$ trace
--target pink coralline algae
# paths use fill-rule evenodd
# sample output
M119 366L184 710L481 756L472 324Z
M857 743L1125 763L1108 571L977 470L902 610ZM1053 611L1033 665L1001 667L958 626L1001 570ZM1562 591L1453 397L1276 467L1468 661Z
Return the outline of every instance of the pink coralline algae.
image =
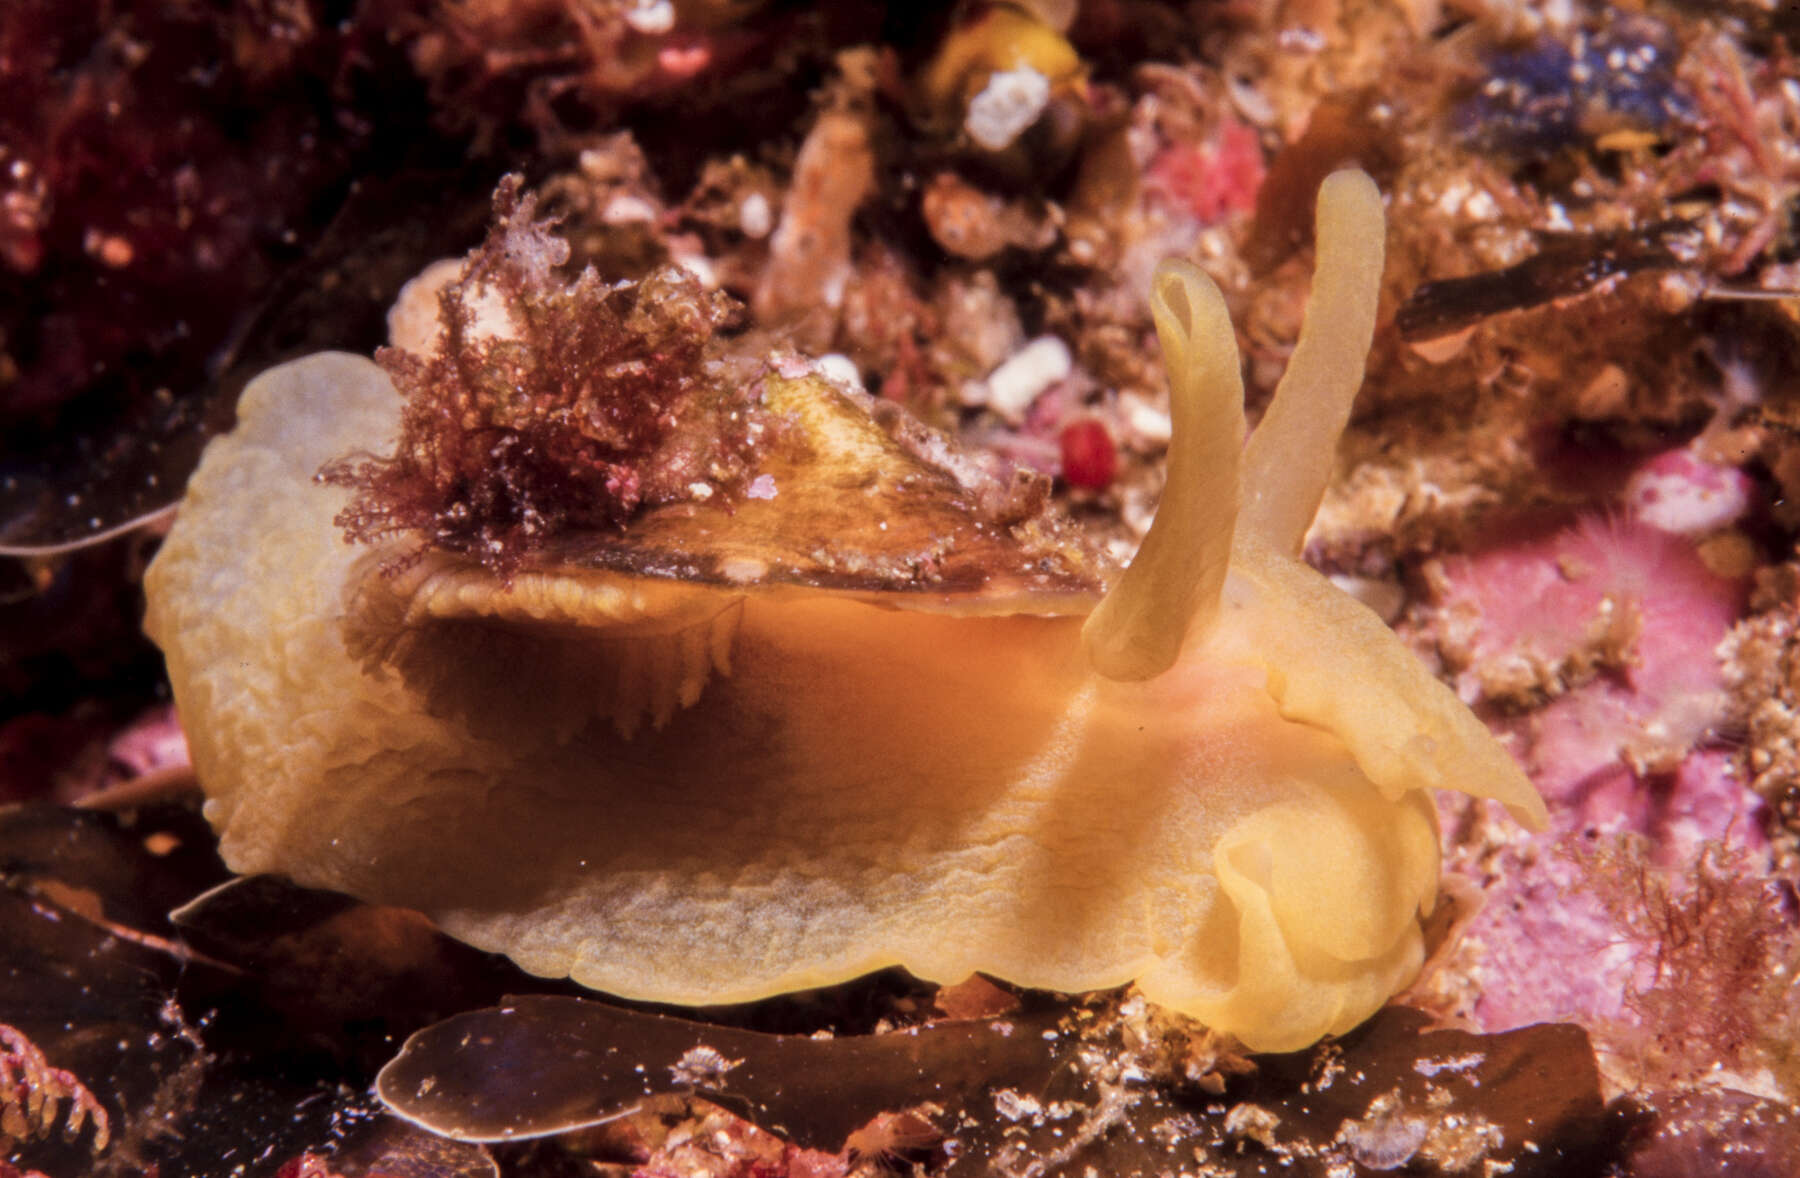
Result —
M1146 180L1148 188L1179 207L1185 208L1204 224L1214 223L1230 213L1247 213L1253 209L1266 172L1261 146L1255 130L1234 120L1226 120L1209 142L1201 144L1174 144L1164 149L1151 163Z
M1717 648L1746 608L1747 582L1705 558L1705 542L1747 514L1753 498L1748 480L1683 448L1644 462L1623 485L1624 516L1592 515L1479 552L1442 559L1426 570L1435 603L1423 620L1463 698L1486 709L1551 806L1551 830L1531 837L1486 820L1480 805L1446 803L1442 810L1449 870L1481 888L1485 898L1431 996L1487 1032L1570 1018L1591 1028L1619 1083L1668 1082L1696 1070L1674 1010L1658 997L1687 991L1698 1003L1692 1020L1703 1037L1725 1025L1757 1025L1755 986L1709 976L1732 961L1750 961L1759 975L1794 942L1792 914L1761 893L1769 852L1766 805L1750 788L1729 746L1730 701ZM1709 1059L1754 1066L1754 1033L1715 1047Z
M1441 808L1452 871L1483 884L1486 902L1464 932L1477 992L1461 1012L1485 1031L1503 1031L1538 1022L1572 1020L1589 1025L1637 1026L1636 998L1657 986L1664 947L1647 928L1630 928L1615 881L1602 880L1594 871L1594 855L1623 846L1642 847L1641 866L1682 895L1691 888L1690 871L1710 847L1728 851L1738 865L1766 849L1759 802L1734 773L1730 753L1710 749L1690 754L1673 774L1643 778L1622 767L1596 775L1578 795L1550 799L1553 826L1545 835L1519 836L1498 848L1484 841L1491 832L1475 808L1448 803ZM1634 836L1642 842L1621 844L1620 836Z
M1505 723L1538 787L1552 800L1573 798L1593 777L1623 765L1640 774L1672 771L1689 751L1714 735L1729 703L1715 650L1744 607L1746 584L1709 570L1692 543L1633 519L1611 521L1590 517L1546 536L1438 563L1431 573L1437 609L1434 626L1437 645L1466 701L1495 704L1516 714Z

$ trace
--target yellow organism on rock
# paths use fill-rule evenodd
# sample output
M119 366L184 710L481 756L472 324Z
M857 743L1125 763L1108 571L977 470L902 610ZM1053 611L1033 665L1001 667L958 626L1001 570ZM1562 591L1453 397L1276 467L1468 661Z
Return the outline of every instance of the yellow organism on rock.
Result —
M1054 529L976 506L955 457L883 427L854 399L793 362L764 369L758 396L789 437L759 458L754 493L729 508L692 501L657 509L600 540L562 540L503 575L470 556L399 537L373 551L347 544L335 522L350 493L314 478L324 463L396 437L403 402L384 370L360 357L326 353L273 369L246 390L236 431L212 443L149 577L149 631L162 647L227 863L426 912L451 934L547 974L629 998L689 1004L736 1002L839 981L894 964L945 984L980 970L1021 985L1076 992L1125 984L1263 1050L1290 1050L1357 1025L1416 974L1440 865L1430 789L1499 799L1523 822L1542 822L1541 800L1482 724L1369 612L1297 559L1302 535L1322 495L1371 341L1383 239L1381 199L1366 175L1338 173L1320 193L1317 275L1300 344L1265 419L1246 445L1236 341L1217 288L1186 262L1164 263L1150 293L1173 391L1174 435L1164 502L1135 562L1106 589ZM888 560L855 544L884 526L938 543L930 560Z

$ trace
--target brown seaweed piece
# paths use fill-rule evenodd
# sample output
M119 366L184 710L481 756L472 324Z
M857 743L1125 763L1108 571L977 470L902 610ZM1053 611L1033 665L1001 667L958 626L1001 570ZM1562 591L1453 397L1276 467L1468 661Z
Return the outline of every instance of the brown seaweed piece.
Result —
M331 1155L343 1174L385 1173L413 1178L494 1178L494 1165L481 1147L440 1141L382 1115L359 1090L366 1079L292 1054L279 1021L248 1000L250 978L173 940L165 910L219 880L222 873L203 822L185 808L146 809L132 819L38 806L0 808L0 1020L27 1036L53 1065L90 1087L112 1130L104 1141L90 1128L68 1138L52 1133L5 1155L6 1161L50 1173L136 1176L149 1172L274 1178L286 1158L305 1152ZM0 1094L0 1120L16 1091ZM361 961L365 973L379 969L379 958Z
M1604 1118L1594 1054L1580 1028L1557 1024L1492 1035L1424 1029L1424 1015L1392 1007L1353 1035L1300 1054L1258 1057L1256 1067L1219 1087L1196 1085L1156 1060L1158 1036L1111 1003L824 1040L709 1026L577 999L529 996L451 1018L415 1034L379 1077L376 1090L392 1111L431 1131L471 1142L514 1141L570 1133L628 1115L660 1097L698 1094L808 1148L837 1152L852 1132L880 1113L926 1106L945 1137L946 1174L1156 1175L1202 1163L1218 1176L1290 1173L1306 1178L1407 1166L1443 1176L1507 1172L1537 1178L1598 1172L1622 1127Z
M528 996L449 1018L414 1035L377 1078L376 1092L392 1111L431 1131L464 1141L492 1143L563 1134L619 1118L654 1096L698 1093L805 1147L838 1151L849 1136L879 1114L934 1102L954 1109L973 1103L994 1085L1034 1085L1056 1065L1059 1010L978 1022L914 1028L868 1036L824 1037L773 1035L626 1010L579 998Z
M342 894L305 890L278 876L235 877L186 901L170 917L184 945L244 972L244 980L233 987L262 1013L278 1013L282 1038L324 1050L371 1070L388 1057L393 1039L462 1009L484 1005L538 984L500 957L479 952L440 933L414 911L366 905Z
M1637 274L1674 269L1682 264L1671 248L1671 240L1692 231L1682 222L1661 222L1631 231L1592 237L1557 240L1523 262L1497 271L1423 283L1410 294L1396 313L1395 325L1404 340L1428 340L1461 331L1495 315L1587 294L1609 281Z

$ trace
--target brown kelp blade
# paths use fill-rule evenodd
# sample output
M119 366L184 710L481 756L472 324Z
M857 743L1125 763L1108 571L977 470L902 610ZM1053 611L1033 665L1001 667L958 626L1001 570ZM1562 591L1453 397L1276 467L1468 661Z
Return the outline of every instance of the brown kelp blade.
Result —
M471 1143L514 1141L569 1132L624 1116L652 1096L694 1093L732 1109L806 1147L838 1150L850 1134L881 1113L932 1102L956 1108L991 1088L1017 1085L1038 1089L1056 1066L1057 1036L1046 1039L1066 1010L901 1030L877 1035L819 1039L718 1027L574 998L531 995L452 1017L413 1035L377 1078L376 1092L393 1112L433 1132Z

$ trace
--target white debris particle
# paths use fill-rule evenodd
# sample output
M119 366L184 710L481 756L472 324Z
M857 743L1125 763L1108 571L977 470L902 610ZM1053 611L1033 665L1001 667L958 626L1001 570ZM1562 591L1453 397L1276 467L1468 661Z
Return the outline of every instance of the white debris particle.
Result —
M1281 1118L1272 1109L1246 1102L1233 1106L1225 1117L1224 1130L1231 1138L1247 1138L1255 1141L1267 1148L1275 1148L1275 1132Z
M676 12L672 0L628 0L624 7L623 17L626 23L637 32L648 35L666 34L675 26Z
M1049 101L1050 83L1045 76L1029 66L1021 66L1017 69L996 72L990 76L987 85L970 101L963 126L971 139L987 150L997 152L1009 147L1039 116Z
M994 369L986 380L985 403L1004 419L1019 422L1036 398L1056 383L1067 378L1073 370L1073 359L1067 344L1057 336L1045 335L1033 340Z
M695 253L675 256L671 260L694 277L704 289L709 291L718 289L719 283L716 269L711 260L703 254Z
M403 287L388 314L389 343L396 347L423 355L429 355L441 349L443 332L439 299L445 288L463 278L464 259L443 259L433 263ZM477 283L473 290L465 288L459 300L472 317L465 333L471 341L518 338L519 332L502 291Z
M1456 180L1446 185L1437 198L1437 209L1446 219L1455 219L1461 214L1466 203L1475 193L1474 185L1466 180Z
M1340 1127L1335 1140L1346 1148L1356 1163L1373 1170L1394 1170L1409 1162L1425 1142L1431 1127L1430 1119L1408 1113L1399 1090L1395 1089L1375 1098L1361 1119L1345 1122Z
M1749 509L1748 483L1734 470L1722 470L1684 456L1676 456L1680 460L1639 470L1629 481L1624 495L1635 518L1661 531L1678 535L1701 536L1724 528L1737 521Z
M1120 395L1119 404L1126 423L1134 436L1148 442L1168 443L1172 436L1172 421L1168 411L1158 406L1141 394L1128 392Z
M691 1086L722 1087L725 1075L742 1064L743 1060L728 1060L714 1048L702 1044L688 1049L675 1064L669 1068L673 1082L679 1085Z
M1476 1051L1448 1058L1432 1060L1421 1059L1414 1062L1414 1070L1422 1076L1434 1077L1443 1072L1465 1072L1480 1066L1485 1060L1485 1055Z
M1017 1122L1026 1118L1039 1119L1043 1111L1041 1103L1033 1097L1009 1088L996 1090L994 1094L994 1104L999 1115L1011 1122Z
M1471 219L1481 221L1491 221L1499 218L1500 212L1498 204L1490 194L1484 191L1479 191L1472 194L1464 204L1463 211Z
M805 378L813 373L813 366L808 360L792 352L778 352L771 357L771 363L778 374L785 379L794 380Z
M842 353L829 353L818 358L814 366L819 376L833 384L846 389L859 392L866 391L858 367L854 361Z
M627 192L617 192L610 197L600 216L602 223L611 226L639 223L656 222L658 215L655 206L643 197Z
M767 197L758 191L745 196L739 206L739 227L746 236L757 239L765 238L772 230L774 223L773 212Z
M737 556L725 558L720 565L720 574L727 581L734 584L753 584L765 577L770 569L767 562L754 557Z
M778 492L776 481L772 475L765 473L759 475L751 481L745 492L747 498L759 500L771 500L775 498Z

